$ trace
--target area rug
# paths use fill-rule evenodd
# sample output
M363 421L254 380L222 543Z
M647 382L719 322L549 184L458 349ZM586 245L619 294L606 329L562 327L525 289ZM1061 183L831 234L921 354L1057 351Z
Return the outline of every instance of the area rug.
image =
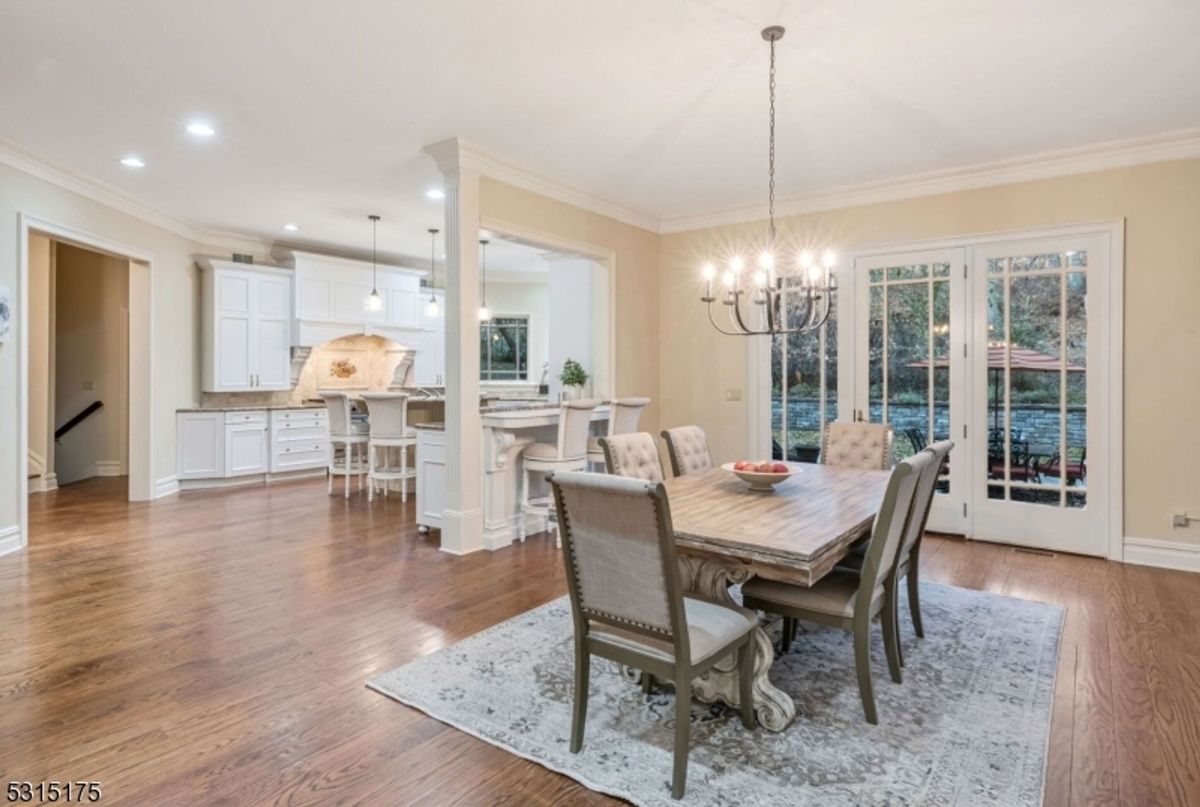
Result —
M879 725L865 723L857 687L850 634L806 624L788 654L776 659L771 680L796 700L798 718L786 732L746 731L732 710L719 705L693 704L688 788L683 804L711 807L741 805L808 805L824 807L879 805L1041 805L1063 608L942 585L921 584L926 639L916 639L903 610L904 684L894 684L888 676L879 629L874 630L873 665ZM608 661L594 659L584 748L578 755L568 752L573 681L572 622L566 596L371 680L367 686L499 747L575 779L587 787L641 805L679 805L670 796L674 717L674 692L667 684L647 697Z

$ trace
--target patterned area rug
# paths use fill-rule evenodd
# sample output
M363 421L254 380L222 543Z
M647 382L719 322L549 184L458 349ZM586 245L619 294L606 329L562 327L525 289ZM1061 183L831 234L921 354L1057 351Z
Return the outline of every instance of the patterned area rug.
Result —
M771 680L796 700L798 718L783 734L744 730L732 709L695 702L686 805L722 805L857 805L1041 805L1063 608L941 585L921 585L926 639L916 640L904 611L905 683L896 686L888 676L879 629L874 630L873 669L880 724L872 727L864 720L855 677L850 634L807 624L787 655L776 659ZM620 676L615 665L594 658L584 750L576 756L568 751L573 680L572 623L566 596L369 681L368 686L492 744L573 778L590 788L642 805L678 805L670 796L674 717L672 689L667 684L648 698Z

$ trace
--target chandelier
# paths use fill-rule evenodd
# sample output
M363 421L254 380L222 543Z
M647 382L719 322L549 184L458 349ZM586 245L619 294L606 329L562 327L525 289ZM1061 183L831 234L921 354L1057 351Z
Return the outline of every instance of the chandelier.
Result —
M703 267L705 290L700 300L706 304L708 316L713 326L723 334L740 336L790 334L812 331L822 326L829 316L837 283L832 271L835 264L835 255L827 250L819 263L808 251L800 253L795 262L795 272L786 274L776 260L775 193L775 44L784 36L785 28L772 25L761 32L770 47L769 95L769 223L767 248L761 253L753 278L747 280L746 265L741 255L733 255L721 276L719 290L714 294L714 283L717 279L717 265L711 261ZM727 308L730 328L721 327L714 316L712 305L718 301ZM748 325L742 306L742 297L747 298L750 312L756 305L762 312L758 324ZM794 317L788 311L793 301L798 305Z

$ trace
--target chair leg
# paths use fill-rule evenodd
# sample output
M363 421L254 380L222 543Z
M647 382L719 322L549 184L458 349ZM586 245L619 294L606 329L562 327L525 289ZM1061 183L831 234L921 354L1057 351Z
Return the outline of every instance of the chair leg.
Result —
M793 617L783 617L781 639L781 655L788 653L796 632L796 621Z
M343 456L345 473L344 476L344 498L349 499L351 479L350 473L352 465L351 459L353 455L354 444L347 443L344 450Z
M741 720L745 728L753 730L755 726L755 721L753 697L753 669L754 663L755 641L752 633L747 641L738 652L739 703Z
M870 660L870 622L864 620L861 625L856 623L854 633L854 641L856 669L861 698L867 723L878 724L871 677Z
M526 537L526 510L529 504L529 472L528 468L523 468L520 501L520 510L518 524L518 537L519 541L524 542Z
M373 501L376 484L375 474L378 457L378 447L368 444L367 452L368 458L368 503Z
M334 469L336 461L336 448L331 444L329 450L330 451L327 472L327 494L331 495L333 491Z
M571 753L577 753L581 750L586 720L590 671L590 655L582 642L577 642L575 657L575 682L570 749Z
M887 661L892 680L896 683L902 683L902 678L897 625L897 604L895 598L895 592L889 590L885 595L885 603L882 614L881 624Z
M685 795L690 736L691 680L685 675L679 675L675 683L676 693L676 724L672 789L672 798L679 799Z
M361 492L363 488L364 478L363 468L365 461L365 455L364 453L365 445L360 443L359 453L358 451L359 459L359 465L358 463L359 473L355 475L357 476L358 487L358 491Z
M408 483L407 474L408 446L400 446L401 488L401 493L402 503L407 503Z
M907 575L908 599L915 635L920 638L924 638L924 633L920 610L917 557L914 552Z

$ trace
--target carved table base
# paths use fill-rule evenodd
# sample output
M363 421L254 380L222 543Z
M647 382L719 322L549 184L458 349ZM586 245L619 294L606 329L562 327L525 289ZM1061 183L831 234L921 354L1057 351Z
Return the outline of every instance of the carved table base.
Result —
M754 630L752 640L754 647L753 680L754 711L760 724L769 731L780 732L786 729L795 718L795 705L790 696L775 687L769 680L769 672L774 660L773 643L766 630L775 625L762 621ZM744 583L752 574L747 568L734 564L727 565L710 560L681 555L679 561L682 581L686 590L713 601L739 605L730 594L730 585ZM692 682L693 696L703 702L721 702L735 708L740 704L735 658L731 656L719 661L712 669ZM640 680L640 672L631 668L622 668L624 676L634 682Z

